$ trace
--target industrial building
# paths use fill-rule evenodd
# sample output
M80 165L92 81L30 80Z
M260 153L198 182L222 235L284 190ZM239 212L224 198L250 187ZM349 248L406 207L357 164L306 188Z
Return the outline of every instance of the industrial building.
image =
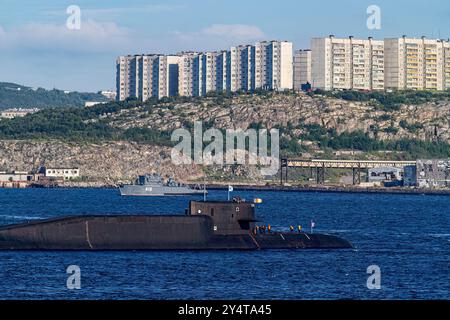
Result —
M448 159L439 159L421 160L417 160L417 186L420 188L446 188L450 187L450 158Z
M417 184L417 167L412 165L408 165L410 166L406 166L402 169L404 170L403 179L403 186L408 187L415 187Z
M403 179L403 168L395 167L375 167L377 168L372 168L368 170L368 174L367 178L368 182L385 182L402 181Z
M34 180L34 176L31 174L26 173L28 172L16 171L8 172L4 171L0 171L0 188L23 188L28 186L28 184Z

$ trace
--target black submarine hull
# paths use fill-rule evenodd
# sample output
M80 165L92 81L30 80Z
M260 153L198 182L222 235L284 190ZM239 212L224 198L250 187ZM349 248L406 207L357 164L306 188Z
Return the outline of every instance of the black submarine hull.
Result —
M81 216L60 218L0 227L0 250L96 250L100 251L111 250L249 250L272 249L339 249L352 248L351 244L343 239L332 235L300 233L257 233L243 230L232 234L221 234L217 232L214 220L210 216L204 215L170 216L150 216L146 215L124 216L110 216Z

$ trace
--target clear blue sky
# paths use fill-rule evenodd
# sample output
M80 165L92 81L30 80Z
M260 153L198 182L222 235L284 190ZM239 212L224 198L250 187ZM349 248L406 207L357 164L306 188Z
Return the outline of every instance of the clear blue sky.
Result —
M212 50L225 49L231 45L250 43L263 39L293 40L295 48L309 48L309 38L328 35L383 38L388 37L398 37L404 34L415 38L420 36L450 38L450 2L446 0L307 0L157 0L153 1L133 0L122 1L116 0L0 0L0 81L8 81L33 86L74 90L95 91L114 88L115 78L115 58L122 54L147 53L173 53L183 50ZM81 8L81 29L69 31L66 27L67 7L74 4ZM378 5L381 9L381 30L369 30L366 26L367 15L366 10L369 5Z

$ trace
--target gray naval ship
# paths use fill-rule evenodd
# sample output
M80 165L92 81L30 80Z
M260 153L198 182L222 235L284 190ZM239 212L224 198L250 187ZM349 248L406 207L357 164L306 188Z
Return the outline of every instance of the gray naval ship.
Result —
M203 188L192 188L186 185L180 184L170 177L165 184L160 174L147 174L138 177L134 184L124 185L119 188L122 196L163 196L186 195L198 195L203 194L208 192Z

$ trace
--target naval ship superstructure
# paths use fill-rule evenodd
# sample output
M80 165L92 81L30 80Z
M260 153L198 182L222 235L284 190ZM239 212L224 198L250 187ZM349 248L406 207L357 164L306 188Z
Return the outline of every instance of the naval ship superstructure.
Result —
M206 190L199 188L195 189L177 182L173 179L169 178L167 182L164 182L162 177L158 174L145 174L147 175L142 175L137 178L134 184L124 185L119 188L122 196L163 196L186 195L198 195L206 193Z

